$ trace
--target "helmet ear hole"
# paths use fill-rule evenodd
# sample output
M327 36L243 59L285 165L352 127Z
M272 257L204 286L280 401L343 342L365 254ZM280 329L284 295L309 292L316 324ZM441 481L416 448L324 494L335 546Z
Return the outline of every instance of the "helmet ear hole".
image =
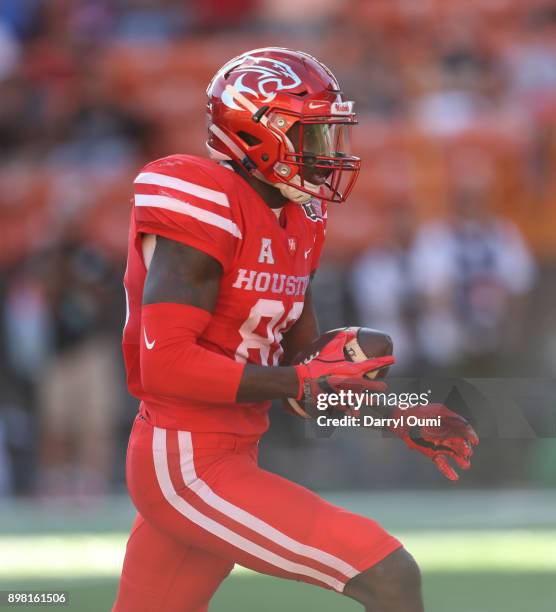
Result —
M237 131L237 136L243 140L246 145L251 146L257 146L255 145L261 144L262 141L258 138L244 131L239 131L238 133Z

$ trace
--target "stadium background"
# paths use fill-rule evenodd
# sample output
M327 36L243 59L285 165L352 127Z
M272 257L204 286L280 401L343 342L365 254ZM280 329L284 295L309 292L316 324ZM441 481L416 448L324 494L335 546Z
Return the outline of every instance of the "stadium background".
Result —
M550 381L556 369L556 2L543 0L252 0L3 0L0 4L0 308L0 588L56 588L70 591L71 610L109 610L133 511L125 495L124 470L125 442L136 405L125 393L118 343L125 310L121 280L125 258L131 179L145 161L174 152L204 153L204 90L212 74L226 59L251 48L278 44L311 52L331 67L361 115L353 146L363 159L363 170L350 202L331 211L327 246L316 284L316 298L323 330L350 322L387 329L393 335L400 361L394 374L402 376L494 378ZM477 453L473 469L456 488L394 440L351 432L320 439L277 407L261 453L264 465L364 514L373 515L403 539L422 565L429 612L543 612L554 609L556 598L556 449L553 419L542 435L487 435ZM211 611L348 610L358 606L315 588L237 572L225 583Z

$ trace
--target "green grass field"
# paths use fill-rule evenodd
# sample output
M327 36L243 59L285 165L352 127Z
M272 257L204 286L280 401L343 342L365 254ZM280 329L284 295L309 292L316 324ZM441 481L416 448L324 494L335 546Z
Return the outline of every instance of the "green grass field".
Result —
M487 572L425 572L424 581L427 612L553 612L555 608L556 592L554 573ZM299 583L286 582L262 576L232 575L222 586L213 601L209 612L303 612L316 609L320 612L354 612L362 610L356 603L333 593ZM62 587L70 593L71 605L62 607L51 606L47 609L86 612L97 612L110 610L117 588L117 579L80 579L45 581L2 582L2 589L31 588L45 590ZM36 611L36 607L18 606L17 610Z
M546 493L528 494L514 492L499 494L466 493L432 494L331 495L332 500L362 513L372 514L388 527L414 555L422 567L427 612L553 612L556 608L556 535L555 496ZM52 609L98 612L109 610L114 599L126 536L125 528L132 518L132 511L126 499L116 499L91 509L46 508L41 511L26 504L0 508L0 589L64 590L69 592L71 605ZM358 604L334 593L300 583L275 579L237 568L221 587L211 606L211 612L272 612L316 610L320 612L360 611ZM19 610L38 610L34 607L17 606ZM459 515L452 513L457 506Z

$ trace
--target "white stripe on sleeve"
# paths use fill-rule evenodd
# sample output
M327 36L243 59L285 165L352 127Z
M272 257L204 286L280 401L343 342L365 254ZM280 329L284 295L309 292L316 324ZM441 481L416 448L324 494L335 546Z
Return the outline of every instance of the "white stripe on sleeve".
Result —
M215 213L205 210L186 202L169 196L142 194L135 194L135 205L141 207L148 207L161 208L182 214L190 216L200 221L219 228L230 233L234 236L241 239L242 235L240 229L233 221Z
M174 177L159 173L145 172L139 174L134 181L135 184L145 184L168 188L212 202L224 207L230 208L228 197L225 193L208 188Z

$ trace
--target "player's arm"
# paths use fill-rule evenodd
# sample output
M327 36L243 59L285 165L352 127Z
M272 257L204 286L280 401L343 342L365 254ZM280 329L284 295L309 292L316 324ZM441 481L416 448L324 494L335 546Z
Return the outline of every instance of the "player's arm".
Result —
M217 299L222 271L221 263L201 250L158 236L156 248L146 277L143 299L143 321L146 337L141 353L141 366L144 386L148 392L210 401L213 390L220 389L215 395L215 401L258 401L283 397L298 393L299 383L295 368L269 368L242 364L199 346L197 340L208 324ZM149 349L146 341L160 343ZM182 367L181 378L174 378Z
M357 379L374 366L373 362L347 363L343 356L343 346L331 347L329 361L321 361L315 364L280 367L270 367L242 364L206 349L197 343L210 321L211 314L217 299L222 272L221 263L202 251L186 245L159 237L148 271L144 290L142 312L141 373L143 386L146 392L155 395L186 398L209 402L250 402L289 397L302 397L305 389L319 384L324 378L332 377L336 380Z
M283 364L288 365L292 363L294 357L301 351L310 345L320 334L318 322L313 302L311 285L309 283L305 296L303 311L300 317L288 332L286 333L282 344L284 349Z

